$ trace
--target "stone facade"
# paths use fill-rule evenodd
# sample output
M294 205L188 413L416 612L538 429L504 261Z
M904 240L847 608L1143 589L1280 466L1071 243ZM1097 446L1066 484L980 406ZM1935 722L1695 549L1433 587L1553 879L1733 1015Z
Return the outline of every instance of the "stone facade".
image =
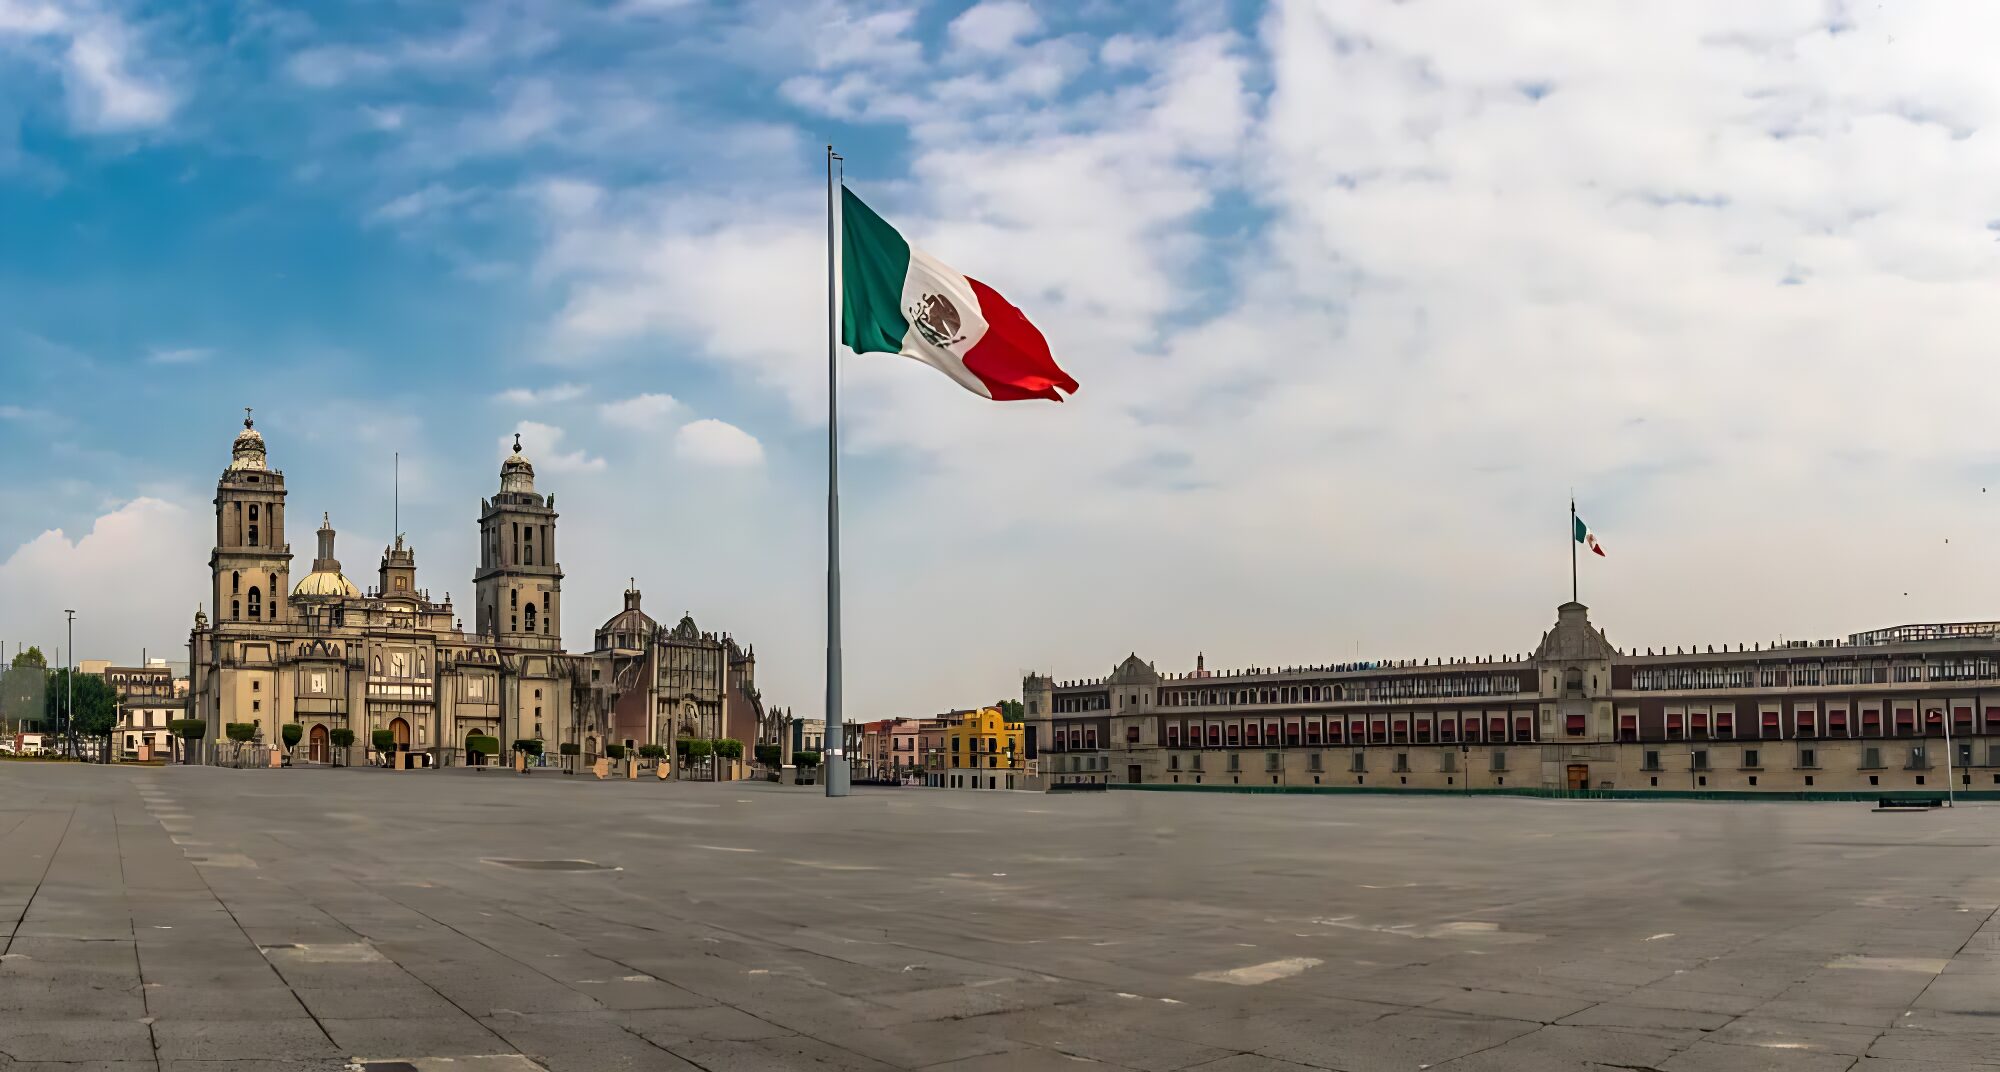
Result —
M1164 673L1132 654L1104 678L1062 682L1034 673L1023 680L1029 752L1043 781L1259 786L1383 787L1437 790L1495 788L1826 792L2000 790L2000 623L1906 626L1823 641L1707 651L1619 651L1590 622L1587 607L1571 602L1531 655L1208 672Z
M365 748L376 730L389 730L399 750L432 752L447 762L461 760L469 736L543 740L549 754L569 743L591 758L611 742L667 744L676 732L716 737L740 732L745 742L784 732L766 712L755 684L755 657L726 635L700 631L688 616L673 630L661 630L640 608L640 592L628 588L623 609L597 631L595 651L567 654L562 645L562 573L557 555L555 497L541 493L519 442L501 467L499 491L480 503L474 630L468 631L449 598L437 602L418 584L415 552L400 535L381 555L377 585L364 593L343 575L330 517L323 517L311 571L293 586L283 473L269 467L262 436L246 418L216 492L216 543L210 559L214 620L198 609L190 640L190 716L207 720L214 741L227 723L251 723L265 743L278 741L277 727L293 721L304 726L298 759L323 763L332 757L331 732L346 727Z

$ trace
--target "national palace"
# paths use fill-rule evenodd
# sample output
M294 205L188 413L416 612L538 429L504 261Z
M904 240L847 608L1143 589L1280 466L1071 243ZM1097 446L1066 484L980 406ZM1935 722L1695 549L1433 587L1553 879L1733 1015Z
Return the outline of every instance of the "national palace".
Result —
M1844 639L1666 651L1618 650L1591 621L1586 606L1570 601L1530 656L1379 662L1238 671L1165 673L1133 654L1100 679L1060 681L1031 673L1022 686L1032 754L1045 780L1222 786L1305 786L1431 789L1510 787L1613 790L1854 792L2000 789L2000 622L1913 625L1853 634Z
M259 740L275 744L284 724L300 724L304 762L328 761L332 731L349 728L364 747L377 729L389 731L399 751L429 752L445 762L463 761L465 738L538 739L553 753L564 743L593 758L608 744L668 744L675 736L732 737L746 743L788 741L787 712L766 709L755 683L755 653L727 634L702 631L689 616L667 629L644 612L636 585L624 592L622 609L596 630L592 651L572 654L563 649L563 573L558 561L556 496L541 492L518 438L500 470L498 491L478 502L478 557L470 631L448 596L440 602L418 583L415 552L400 535L382 552L376 584L364 592L343 573L330 516L323 514L310 571L294 583L284 474L268 465L265 439L246 416L215 490L215 544L209 560L212 616L198 608L190 638L190 717L207 721L212 738L230 723L252 724Z

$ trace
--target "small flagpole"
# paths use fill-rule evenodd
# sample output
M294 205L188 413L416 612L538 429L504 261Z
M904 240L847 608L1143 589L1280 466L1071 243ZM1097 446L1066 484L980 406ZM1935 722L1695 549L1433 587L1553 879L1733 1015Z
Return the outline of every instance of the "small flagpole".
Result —
M1572 554L1572 603L1579 602L1577 575L1577 549L1576 526L1577 520L1576 507L1573 496L1570 503L1570 518L1569 535Z
M827 220L829 429L828 448L827 620L825 727L823 747L831 750L831 757L822 757L826 797L844 797L850 794L850 774L845 753L842 719L842 672L839 545L837 382L840 311L837 268L839 203L834 163L844 160L827 145Z

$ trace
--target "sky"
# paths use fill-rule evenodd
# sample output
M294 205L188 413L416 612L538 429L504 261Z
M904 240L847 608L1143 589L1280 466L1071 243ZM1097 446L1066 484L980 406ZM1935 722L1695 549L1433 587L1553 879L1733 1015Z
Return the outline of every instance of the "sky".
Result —
M431 594L469 604L478 507L516 431L559 511L567 646L581 651L634 579L650 612L754 643L766 702L818 715L824 662L825 145L841 149L848 185L925 250L995 286L1039 325L1082 388L1068 403L989 403L892 354L844 358L841 383L847 715L918 715L1016 696L1023 671L1090 678L1135 651L1165 670L1489 654L1530 651L1570 592L1569 496L1609 552L1580 565L1581 598L1620 648L1820 638L1902 622L2000 618L2000 462L1991 431L2000 317L2000 86L1988 54L2000 8L1953 3L1278 0L1272 3L793 0L313 4L0 0L0 641L62 647L63 608L76 608L79 657L184 656L214 537L210 498L247 405L288 483L295 578L307 571L315 519L330 513L347 575L366 586L400 518Z

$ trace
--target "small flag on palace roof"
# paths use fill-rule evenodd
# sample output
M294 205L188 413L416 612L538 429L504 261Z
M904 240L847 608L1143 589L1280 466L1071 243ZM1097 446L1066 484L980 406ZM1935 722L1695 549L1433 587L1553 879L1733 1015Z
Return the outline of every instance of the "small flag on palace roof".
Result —
M1063 402L1060 392L1075 393L1079 384L1056 364L1044 336L1020 311L988 285L959 272L909 244L900 233L843 186L842 191L842 341L855 352L899 353L938 369L969 390L995 400L1046 399Z
M1596 554L1602 557L1607 557L1604 549L1593 532L1581 518L1573 516L1573 532L1575 541L1584 545Z

